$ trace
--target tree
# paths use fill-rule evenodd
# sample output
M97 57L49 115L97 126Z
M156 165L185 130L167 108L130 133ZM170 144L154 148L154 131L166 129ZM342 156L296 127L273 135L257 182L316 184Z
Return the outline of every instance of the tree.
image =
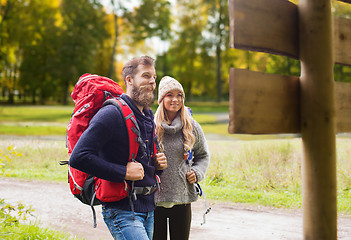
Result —
M228 49L229 31L229 27L228 0L204 0L204 2L208 7L209 14L208 23L208 29L209 37L208 41L212 43L214 50L215 48L216 61L217 83L217 100L219 103L222 99L223 86L222 69L222 52Z
M68 91L70 86L75 84L75 82L81 74L89 72L94 68L95 64L94 60L99 48L102 44L103 40L107 35L104 26L105 13L101 4L90 0L77 0L73 1L67 0L62 0L61 6L62 24L60 35L60 41L57 50L57 65L59 80L62 87L63 95L63 104L67 104Z
M126 21L129 25L129 29L133 44L135 46L139 43L143 43L147 39L151 39L158 44L157 51L160 55L157 60L156 68L160 69L159 74L163 73L163 76L167 71L167 53L164 51L168 50L161 46L171 39L171 25L172 21L171 14L171 3L167 0L142 0L140 5L135 7L133 11L125 12L125 17ZM146 48L146 44L143 45L142 48Z
M109 69L108 76L113 79L117 78L115 75L115 70L118 66L117 62L118 45L122 46L130 45L129 53L132 54L134 50L132 48L137 46L141 43L144 43L145 39L157 36L161 39L167 39L169 36L169 27L170 17L169 2L165 0L145 0L140 3L140 5L136 6L132 9L127 8L124 2L117 0L111 0L112 13L114 26L113 43L110 63L109 64ZM121 41L119 38L122 36ZM119 50L122 51L123 47ZM151 11L154 14L150 14Z
M136 41L143 40L147 38L158 37L162 40L169 39L170 33L170 25L171 21L170 16L170 5L169 1L165 0L142 0L140 6L135 7L133 12L126 12L125 14L126 20L130 23L131 27L131 32L133 36Z
M203 81L207 78L199 78L199 76L203 76L201 56L201 45L203 38L202 33L206 25L207 17L206 12L206 8L202 6L200 0L192 1L188 1L178 0L177 13L178 18L175 24L175 37L171 42L168 54L169 63L172 67L173 76L182 83L188 101L191 100L193 92L193 86L196 86L196 89L199 89L201 85L204 85Z
M14 100L14 91L16 87L18 81L21 51L21 45L20 43L24 36L23 31L21 24L27 17L25 10L25 5L29 2L26 0L0 0L0 69L0 85L2 89L4 95L8 94L8 102L13 104Z
M56 77L55 73L56 67L55 59L56 57L56 47L58 43L58 36L59 28L56 26L58 21L58 1L46 0L31 0L27 6L28 18L23 24L23 28L27 37L23 39L21 44L22 52L21 56L22 60L20 68L20 83L25 92L30 92L32 99L32 104L36 103L36 96L39 94L41 104L45 104L45 101L56 92L59 87L56 81L54 81Z

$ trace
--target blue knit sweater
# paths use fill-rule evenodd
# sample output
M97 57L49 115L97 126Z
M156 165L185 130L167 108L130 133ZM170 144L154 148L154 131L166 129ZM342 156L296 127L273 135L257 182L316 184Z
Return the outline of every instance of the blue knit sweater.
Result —
M97 114L92 119L87 129L79 139L70 157L69 163L72 167L102 179L116 182L120 182L124 181L126 173L126 164L128 163L129 147L129 141L128 134L123 116L116 106L108 105L99 110ZM133 111L136 117L141 132L141 136L147 147L146 152L148 156L141 158L143 155L140 145L136 161L142 164L144 168L144 178L139 181L135 181L135 186L153 186L156 182L155 176L156 172L151 156L153 149L153 140L154 126L152 109L144 109L144 116L129 97L125 93L120 97L126 101ZM148 195L138 195L137 201L134 201L134 210L137 212L146 212L153 211L155 207L154 198L154 194ZM107 203L101 203L107 207L113 207L125 210L131 210L128 197L117 202Z

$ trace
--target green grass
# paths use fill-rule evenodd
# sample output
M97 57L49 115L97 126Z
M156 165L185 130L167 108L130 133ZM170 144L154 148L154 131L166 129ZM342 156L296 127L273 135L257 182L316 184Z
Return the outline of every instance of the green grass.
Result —
M6 173L13 177L25 179L53 181L67 182L67 166L58 165L61 160L68 160L68 155L64 140L53 141L49 140L34 138L17 139L9 138L5 140L0 140L0 152L4 152L8 145L15 146L17 152L21 153L21 156L12 156L11 161L6 163Z
M16 224L8 226L2 226L0 229L0 239L7 240L24 240L39 239L62 240L73 240L73 239L77 240L79 239L70 235L71 234L64 233L47 228L44 228L40 226L36 223L31 223L29 224Z
M206 180L201 184L209 199L244 203L282 208L301 208L302 195L301 168L301 139L296 138L294 139L256 140L248 141L208 141L211 152L211 163L208 170ZM338 211L351 216L351 175L349 171L351 164L349 158L351 151L351 139L343 138L337 138L337 172L338 184L337 188L338 194Z
M0 123L3 122L51 122L68 123L74 107L72 106L0 106Z
M0 109L0 135L36 136L61 135L66 135L66 127L69 121L73 108L73 106L2 106Z
M245 203L251 203L269 206L289 208L301 207L301 177L300 173L301 163L301 159L299 153L301 144L300 139L277 139L261 141L260 140L246 141L208 141L211 152L211 162L207 174L207 179L203 184L208 193L209 198L213 199Z
M212 200L217 200L229 202L246 203L244 204L267 206L279 208L283 208L296 209L301 207L301 196L299 193L283 192L266 191L241 189L230 186L211 186L205 185L205 189L207 197Z
M191 108L194 114L201 113L209 113L228 112L229 110L229 102L225 101L226 102L217 103L219 102L185 102L185 104L186 106ZM158 106L157 103L151 106L152 110L155 112Z
M8 135L29 136L40 136L61 135L65 135L66 133L66 126L46 126L26 125L4 125L0 124L0 135Z
M65 135L66 133L66 128L73 110L73 106L6 106L4 107L0 107L0 135L34 136ZM194 119L200 123L205 132L209 133L226 135L227 136L233 136L227 133L227 124L218 124L215 117L204 113L209 112L228 112L228 103L209 103L192 103L191 105L194 115ZM156 104L152 109L156 109Z
M209 113L209 112L213 113L224 112L228 112L229 110L229 103L227 102L220 102L222 103L214 102L190 102L185 104L192 109L193 113Z
M240 140L234 141L208 141L211 154L211 161L206 178L201 185L208 199L214 200L236 202L282 208L301 208L301 139L297 138L290 139L258 140L244 141ZM12 177L28 179L36 179L48 181L67 182L67 166L59 166L59 160L68 160L68 155L64 140L43 140L36 138L9 138L0 140L0 149L5 149L8 144L14 145L17 152L21 152L23 156L15 156L5 165L6 173ZM350 164L349 158L351 151L351 139L343 138L337 138L337 144L338 166L337 170L338 180L338 210L343 213L351 215L351 175L348 171Z
M207 173L207 177L201 184L208 198L215 200L236 202L286 208L301 208L301 139L289 136L281 140L272 135L231 135L227 133L227 124L217 123L215 117L205 112L216 112L220 109L225 109L227 104L217 108L215 103L196 103L187 105L193 107L194 117L201 125L206 134L219 134L220 138L233 139L228 141L220 140L209 140L208 144L211 152L211 162ZM69 159L64 139L66 124L69 120L72 107L56 107L0 107L0 121L0 132L3 136L0 140L0 150L5 149L10 144L16 146L16 151L21 152L22 156L14 156L11 162L6 162L5 169L12 177L50 181L67 182L67 166L60 166L58 161ZM337 138L337 144L338 210L351 215L351 175L349 171L351 164L349 158L351 151L351 140L347 138ZM46 140L41 138L50 135L60 135L59 141ZM4 135L22 135L31 137L13 137Z

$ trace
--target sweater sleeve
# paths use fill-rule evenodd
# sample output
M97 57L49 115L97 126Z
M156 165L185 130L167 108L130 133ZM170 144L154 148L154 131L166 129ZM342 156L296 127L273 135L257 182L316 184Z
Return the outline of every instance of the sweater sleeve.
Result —
M121 115L115 106L108 106L103 108L94 116L89 125L89 126L79 139L71 154L69 163L72 167L102 179L116 182L120 182L125 179L126 171L126 166L122 163L125 161L114 161L110 159L106 159L106 153L104 158L100 153L102 149L108 149L108 145L114 137L117 137L123 134L120 129L125 129L120 127L123 123L121 120Z
M192 170L195 172L197 179L198 182L202 181L205 177L206 172L210 161L210 154L205 136L203 131L200 125L195 121L194 120L195 136L195 143L193 149L194 158L193 161Z

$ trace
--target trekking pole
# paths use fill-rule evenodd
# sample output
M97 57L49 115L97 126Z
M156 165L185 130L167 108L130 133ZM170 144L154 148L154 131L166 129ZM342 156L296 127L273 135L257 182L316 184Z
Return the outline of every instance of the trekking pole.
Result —
M203 215L203 222L200 224L203 225L206 223L206 215L211 211L211 207L208 207L207 205L207 201L206 196L204 192L202 192L203 198L204 196L205 204L205 208L206 210Z
M195 184L195 188L197 193L200 197L204 197L205 203L205 209L206 209L203 215L203 222L200 224L203 225L206 223L206 216L210 211L211 209L212 208L207 206L207 201L205 193L203 192L201 187L199 183L197 182L193 184ZM190 172L191 170L193 156L193 152L192 150L186 151L185 149L184 158L187 164L187 171Z

